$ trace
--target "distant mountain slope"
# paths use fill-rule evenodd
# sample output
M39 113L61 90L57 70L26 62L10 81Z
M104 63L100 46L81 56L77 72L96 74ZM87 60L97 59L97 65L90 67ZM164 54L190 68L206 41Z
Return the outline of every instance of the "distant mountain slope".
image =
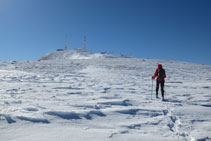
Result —
M63 51L58 51L50 53L49 53L41 58L42 59L38 59L41 61L42 60L61 60L78 59L87 59L104 58L120 58L118 57L128 58L127 56L119 55L115 55L104 53L93 53L85 51L77 50L71 51L73 50L65 50Z
M76 59L86 59L99 58L103 56L100 54L94 54L89 52L81 51L77 51L63 50L65 51L60 51L49 53L41 58L40 60L61 60Z

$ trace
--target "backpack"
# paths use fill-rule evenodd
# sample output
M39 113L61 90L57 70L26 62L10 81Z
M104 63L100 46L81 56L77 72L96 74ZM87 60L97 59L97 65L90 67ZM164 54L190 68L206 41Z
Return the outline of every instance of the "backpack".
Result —
M161 79L165 78L165 70L163 69L158 69L158 77L156 78Z

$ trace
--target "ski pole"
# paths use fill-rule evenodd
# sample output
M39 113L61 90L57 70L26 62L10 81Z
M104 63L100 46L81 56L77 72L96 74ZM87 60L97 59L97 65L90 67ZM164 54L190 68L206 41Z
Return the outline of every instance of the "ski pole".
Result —
M152 100L153 88L153 80L152 78L152 83L151 96L151 100Z
M164 93L166 99L167 97L167 95L165 85L164 87Z

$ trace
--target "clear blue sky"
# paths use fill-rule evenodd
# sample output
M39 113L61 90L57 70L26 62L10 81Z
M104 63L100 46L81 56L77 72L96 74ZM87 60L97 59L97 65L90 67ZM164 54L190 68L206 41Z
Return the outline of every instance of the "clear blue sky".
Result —
M64 38L67 33L69 43L71 48L76 48L83 47L83 36L86 35L87 39L87 47L89 51L94 52L106 51L110 53L127 55L140 58L146 58L183 61L200 63L205 64L211 64L211 0L0 0L0 61L11 60L34 60L39 58L49 52L54 51L59 48L63 48L65 43Z

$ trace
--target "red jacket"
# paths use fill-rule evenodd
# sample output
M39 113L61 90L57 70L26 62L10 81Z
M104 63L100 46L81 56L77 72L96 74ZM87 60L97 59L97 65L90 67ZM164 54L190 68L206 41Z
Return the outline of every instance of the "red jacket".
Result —
M161 64L158 64L158 67L155 72L152 78L155 79L158 75L158 71L159 69L163 69ZM157 78L157 81L165 81L166 75L166 73L164 73L164 78Z

